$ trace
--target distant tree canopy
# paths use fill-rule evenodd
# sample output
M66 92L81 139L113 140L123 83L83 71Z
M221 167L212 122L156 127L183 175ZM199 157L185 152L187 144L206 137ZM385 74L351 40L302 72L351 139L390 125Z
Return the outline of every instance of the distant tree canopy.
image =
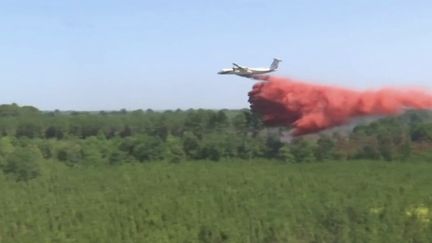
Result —
M281 127L264 127L258 116L247 110L181 110L157 112L152 110L84 112L42 112L33 106L0 105L0 167L4 173L15 176L16 180L28 180L40 174L39 166L41 161L50 160L62 163L68 166L113 165L131 162L164 161L178 163L184 160L209 160L216 161L235 158L244 159L264 158L297 163L343 159L405 160L414 154L430 151L432 147L432 113L425 111L409 111L398 117L388 117L357 126L350 132L340 133L324 133L296 138L286 139L289 129Z

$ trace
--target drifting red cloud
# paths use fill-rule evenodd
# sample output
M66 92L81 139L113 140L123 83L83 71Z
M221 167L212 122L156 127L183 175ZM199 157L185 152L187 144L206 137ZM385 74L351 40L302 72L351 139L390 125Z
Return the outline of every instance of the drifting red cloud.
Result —
M393 115L401 113L406 109L432 109L432 94L420 90L410 89L409 90L386 88L372 91L358 91L334 86L316 85L286 78L270 76L261 76L253 78L262 80L266 82L257 83L249 93L249 100L252 111L260 114L265 125L284 126L292 127L294 136L317 132L332 127L348 123L353 118L365 116L388 115Z

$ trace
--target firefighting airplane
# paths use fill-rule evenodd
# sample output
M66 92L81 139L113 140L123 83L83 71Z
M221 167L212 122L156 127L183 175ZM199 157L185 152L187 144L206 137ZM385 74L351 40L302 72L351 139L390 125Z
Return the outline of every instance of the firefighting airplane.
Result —
M274 58L269 68L253 68L241 66L237 64L233 63L233 67L231 68L222 69L222 70L217 73L220 74L233 74L244 77L248 77L248 78L252 77L256 75L267 73L275 71L278 67L279 64L282 60L275 58Z

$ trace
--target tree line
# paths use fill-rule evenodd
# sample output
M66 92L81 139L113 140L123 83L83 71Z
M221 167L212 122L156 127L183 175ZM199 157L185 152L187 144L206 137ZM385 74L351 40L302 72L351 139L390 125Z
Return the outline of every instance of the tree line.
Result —
M38 176L45 163L50 162L61 163L68 166L87 166L116 165L124 163L140 163L150 161L167 161L173 163L179 163L186 160L210 160L215 161L233 159L249 160L258 158L278 160L284 162L298 163L331 160L375 159L380 160L406 160L429 150L432 143L432 116L430 112L422 111L410 111L400 116L380 119L370 123L356 126L351 132L322 133L317 135L286 139L289 129L282 127L271 128L263 126L258 116L247 110L207 110L199 109L193 110L155 111L151 110L83 112L41 111L31 106L20 106L16 104L0 105L0 168L6 174L18 180L27 180Z

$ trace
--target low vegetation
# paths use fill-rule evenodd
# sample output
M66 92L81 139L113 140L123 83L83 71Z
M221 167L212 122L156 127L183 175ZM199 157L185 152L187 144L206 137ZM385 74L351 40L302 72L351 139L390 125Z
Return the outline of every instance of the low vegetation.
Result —
M43 112L33 107L13 105L0 105L0 242L432 242L432 187L430 177L432 170L432 116L430 112L410 111L398 117L392 117L357 125L351 132L338 131L293 139L288 136L288 128L265 128L258 118L247 110L233 111L190 110L157 112L149 110L102 112Z
M432 164L420 162L411 164L401 162L383 163L372 161L346 161L304 164L289 164L266 161L245 162L239 161L214 162L196 161L179 164L155 162L143 164L129 164L112 167L97 167L72 168L59 164L47 165L43 175L26 183L19 183L0 177L0 190L2 194L0 201L0 242L254 242L432 242L432 183L430 179Z

